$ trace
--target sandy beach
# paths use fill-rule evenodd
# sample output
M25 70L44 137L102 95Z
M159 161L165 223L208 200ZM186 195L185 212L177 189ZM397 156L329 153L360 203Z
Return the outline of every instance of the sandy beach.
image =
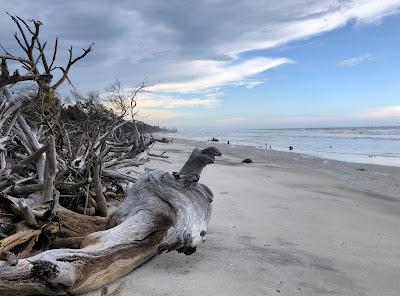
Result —
M145 1L54 1L0 0L0 122L0 296L64 295L119 296L400 296L400 83L400 44L398 36L400 24L400 0L369 0Z
M158 143L151 151L155 153L165 152L171 158L165 159L152 158L146 167L161 169L172 172L180 168L194 147L217 146L224 155L216 159L216 164L205 167L200 182L209 186L214 193L213 213L207 233L207 242L192 255L187 256L174 252L158 256L110 286L111 288L125 281L128 287L124 295L304 295L368 295L397 296L400 292L400 201L399 189L400 168L340 162L293 153L258 149L250 147L182 140L167 144ZM241 162L245 158L251 158L254 163L246 164ZM98 291L87 295L99 295Z

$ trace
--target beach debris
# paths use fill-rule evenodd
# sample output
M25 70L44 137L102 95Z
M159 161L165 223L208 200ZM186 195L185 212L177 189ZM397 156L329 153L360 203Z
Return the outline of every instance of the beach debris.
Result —
M52 217L41 213L37 205L25 203L33 212L40 228L24 224L22 212L14 202L15 198L2 195L1 200L10 210L9 214L18 213L22 224L18 224L16 233L0 241L0 251L8 252L28 243L30 250L41 235L52 238L44 252L25 258L18 256L18 269L11 266L3 266L0 270L0 294L33 295L31 294L60 295L64 294L63 290L54 290L54 286L69 287L65 294L79 294L99 288L124 275L158 254L175 250L190 256L205 240L208 222L211 214L213 195L209 187L198 183L202 170L206 165L214 162L215 156L221 156L220 151L212 146L202 150L195 148L179 173L173 174L157 170L145 173L129 188L125 199L115 210L113 214L105 217L84 215L72 211L60 205L56 197L52 203ZM4 253L3 258L11 264L16 264L16 260L12 253ZM13 279L21 277L25 280L16 285ZM100 177L95 169L93 179ZM103 270L113 270L112 274L104 273ZM101 201L95 198L95 204ZM107 295L105 289L103 294Z
M41 39L40 30L42 23L37 20L26 21L20 17L9 15L20 33L13 35L20 46L23 57L10 54L0 55L0 287L0 295L79 295L104 286L124 275L158 254L175 250L190 256L204 242L212 206L213 194L207 186L198 183L202 169L222 153L213 146L202 150L194 149L185 164L177 175L158 170L147 171L140 176L130 174L132 167L138 167L150 161L151 153L147 153L154 140L149 126L136 120L136 95L144 90L145 84L141 83L126 96L119 82L113 83L108 90L113 108L106 108L102 103L98 94L92 93L85 96L75 93L76 103L63 106L56 92L63 82L72 83L68 74L71 67L92 51L92 44L76 57L71 46L68 51L68 61L65 66L55 64L58 42L56 38L53 51L45 50L46 41ZM36 84L18 96L12 91L19 82L29 80ZM7 61L20 62L20 69L10 76ZM102 291L106 295L117 295L122 288L116 292ZM57 70L57 81L52 81L52 72ZM162 152L155 157L167 158Z
M18 263L18 259L14 253L9 251L3 251L1 252L0 253L0 260L7 261L7 264L10 266L14 266Z
M221 152L215 147L208 147L208 148L201 150L197 148L194 149L186 162L182 168L179 172L174 172L173 174L176 179L196 180L197 177L197 182L200 177L203 168L208 164L214 163L215 156L222 156Z
M209 141L215 142L219 142L219 139L218 139L214 137L210 140Z
M242 160L243 163L253 163L252 159L248 158L244 158L246 159Z
M171 139L165 138L167 137L163 137L160 139L155 138L154 141L162 143L171 143L173 141L171 137Z
M165 155L166 152L165 151L159 154L148 152L147 153L148 156L163 158L169 158L169 156Z
M366 169L362 168L355 168L355 170L360 171L366 171Z

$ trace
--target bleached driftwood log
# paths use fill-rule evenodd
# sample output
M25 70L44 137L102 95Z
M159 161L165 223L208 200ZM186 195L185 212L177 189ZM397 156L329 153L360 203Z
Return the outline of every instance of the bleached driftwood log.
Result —
M126 274L159 253L174 250L190 255L204 241L211 212L213 196L211 190L206 186L198 183L201 172L204 166L214 161L214 156L222 155L216 148L208 148L203 150L195 149L181 171L173 174L159 171L152 171L141 176L135 184L131 187L125 200L116 210L105 223L107 229L89 234L85 237L77 238L79 249L52 249L32 257L19 260L16 266L6 266L0 268L0 295L30 295L35 294L50 295L81 294L101 287ZM98 217L103 221L108 218Z

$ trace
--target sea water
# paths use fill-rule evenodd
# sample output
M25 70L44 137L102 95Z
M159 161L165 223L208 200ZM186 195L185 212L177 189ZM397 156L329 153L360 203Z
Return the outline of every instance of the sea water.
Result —
M400 126L393 127L361 127L339 128L311 128L289 129L240 129L228 131L188 131L180 132L170 135L173 137L205 141L213 137L218 138L220 142L227 143L228 140L232 145L241 145L254 146L263 149L269 149L283 151L289 151L289 146L293 146L293 152L313 155L319 157L344 161L360 163L368 163L385 165L400 166Z

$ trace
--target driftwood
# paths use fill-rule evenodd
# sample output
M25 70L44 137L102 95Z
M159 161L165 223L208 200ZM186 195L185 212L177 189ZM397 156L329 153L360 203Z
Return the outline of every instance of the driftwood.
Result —
M100 177L101 171L101 164L100 160L96 157L94 157L94 161L93 176L95 191L95 200L97 204L96 214L103 217L107 217L108 213L107 204L104 196L101 181L101 175Z
M165 151L159 154L148 152L147 155L149 156L163 158L169 158L169 156L165 155L166 153Z
M172 141L172 139L169 139L165 137L160 138L162 139L157 138L153 139L157 142L164 143L171 143Z
M212 193L207 187L198 183L203 166L213 162L220 153L216 148L195 149L179 173L155 171L148 172L137 178L118 170L143 165L155 156L166 162L167 155L146 153L154 141L150 131L145 131L146 124L136 121L136 96L145 86L143 82L128 96L123 94L121 86L115 83L111 102L115 102L122 113L117 114L100 104L98 95L91 93L86 98L74 92L77 104L64 107L54 91L65 81L72 84L68 74L72 66L92 50L91 45L79 56L74 58L71 46L66 66L54 66L58 47L58 38L54 44L53 55L46 57L45 47L47 43L40 40L39 34L42 24L39 20L26 21L17 16L10 16L20 32L13 36L22 50L23 57L12 55L0 44L2 50L0 70L0 295L76 295L101 287L132 270L157 254L174 250L190 256L204 240L211 211ZM19 96L14 96L11 84L26 80L34 81L38 87ZM10 61L18 62L22 68L10 74L7 64ZM102 295L120 295L123 290L121 286L114 292L102 291ZM62 71L56 82L52 81L54 71ZM130 121L125 121L121 114L130 115Z
M206 164L213 162L214 156L220 154L216 148L208 148L203 150L195 149L180 173L174 174L158 171L153 171L144 175L131 187L125 200L108 220L105 230L89 234L81 241L79 249L53 249L29 258L19 260L16 266L6 266L0 269L0 289L1 295L30 295L34 294L53 295L80 294L103 286L134 269L160 252L176 250L189 255L204 241L211 212L213 196L209 188L204 185L197 183L201 171ZM25 234L23 238L27 240L37 234L31 229L29 235ZM190 178L191 174L196 178Z
M46 155L45 169L46 173L44 177L43 199L43 203L51 201L53 199L54 191L54 183L57 171L56 149L54 136L51 135L49 138L49 143Z

